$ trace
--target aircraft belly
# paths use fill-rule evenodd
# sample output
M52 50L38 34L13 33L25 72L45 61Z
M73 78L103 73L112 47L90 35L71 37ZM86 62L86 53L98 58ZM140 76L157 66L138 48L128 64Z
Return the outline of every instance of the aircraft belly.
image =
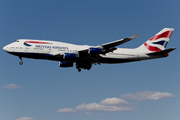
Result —
M102 58L98 61L101 63L108 63L112 64L115 63L113 64L118 63L124 63L128 62L139 61L135 59L124 59L110 58Z
M30 58L37 59L46 59L51 60L60 61L60 58L55 57L50 54L44 53L37 53L23 52L9 52L10 54L22 57Z
M113 54L104 55L100 56L102 57L99 61L102 63L122 63L129 62L138 61L139 60L137 56L132 54L117 54L113 53Z

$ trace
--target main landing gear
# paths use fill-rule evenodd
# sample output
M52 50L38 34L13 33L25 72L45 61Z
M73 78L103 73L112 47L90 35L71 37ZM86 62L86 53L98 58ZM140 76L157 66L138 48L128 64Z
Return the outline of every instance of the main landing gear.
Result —
M22 57L18 57L20 58L20 60L19 64L22 65L23 64L22 59Z
M79 68L77 68L79 73L80 71L81 73L81 69Z
M91 69L92 65L88 63L84 63L83 62L79 63L76 63L76 67L78 70L78 72L81 72L81 68L89 70Z

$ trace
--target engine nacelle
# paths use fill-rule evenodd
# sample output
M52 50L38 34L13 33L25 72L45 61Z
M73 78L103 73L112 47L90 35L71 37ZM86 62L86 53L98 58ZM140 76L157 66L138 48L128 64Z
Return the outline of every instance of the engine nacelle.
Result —
M71 62L59 61L59 67L73 67L73 62Z
M104 49L99 47L95 48L89 48L89 49L88 53L91 54L99 54L104 52Z
M64 53L63 58L64 59L69 59L67 60L77 58L79 57L79 54L77 53Z

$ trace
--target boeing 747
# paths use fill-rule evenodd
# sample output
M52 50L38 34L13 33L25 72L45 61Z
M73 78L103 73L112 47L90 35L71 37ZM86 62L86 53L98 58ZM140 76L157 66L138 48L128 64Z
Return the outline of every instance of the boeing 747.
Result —
M50 60L59 61L59 66L62 67L73 67L74 63L76 63L76 67L80 73L81 69L85 69L90 70L93 64L100 64L102 63L113 64L131 62L151 59L167 57L169 52L170 52L176 49L177 48L173 48L165 49L168 42L172 34L174 29L172 28L165 28L159 32L139 47L137 48L131 49L117 48L116 46L120 45L133 39L137 38L140 34L135 34L135 35L131 37L118 40L109 43L98 45L99 46L78 45L61 42L51 41L40 40L24 39L19 39L14 42L3 47L3 50L11 54L19 57L20 59L20 65L24 64L22 63L22 57L28 58L39 59L43 59Z

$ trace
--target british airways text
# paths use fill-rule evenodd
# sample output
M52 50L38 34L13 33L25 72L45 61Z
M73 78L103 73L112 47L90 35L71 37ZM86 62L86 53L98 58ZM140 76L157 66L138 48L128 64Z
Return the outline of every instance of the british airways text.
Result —
M61 49L68 50L68 47L64 47L56 46L51 46L41 45L37 45L34 47L38 48L42 48L51 49Z

